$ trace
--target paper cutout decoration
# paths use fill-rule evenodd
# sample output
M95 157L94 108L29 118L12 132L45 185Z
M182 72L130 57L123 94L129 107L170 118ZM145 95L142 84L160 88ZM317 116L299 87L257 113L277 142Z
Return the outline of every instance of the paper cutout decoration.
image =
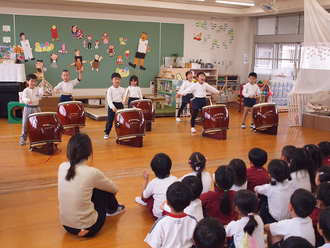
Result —
M118 54L116 63L118 66L119 67L124 64L123 58L120 54L119 56Z
M3 43L6 44L10 44L11 42L11 37L5 36L3 38Z
M51 63L50 67L54 69L58 68L57 64L57 60L58 56L56 53L52 53L51 56Z
M120 77L128 77L130 73L129 68L121 69L120 68L116 68L116 73L118 73L122 76Z
M148 46L147 33L143 32L140 37L138 45L138 49L135 56L134 62L133 64L129 62L129 65L133 67L134 69L138 65L139 59L140 61L140 69L143 70L147 70L145 69L147 68L143 67L146 53L148 51L150 51L150 47Z
M59 41L58 37L58 33L57 30L60 29L55 26L57 25L52 25L52 27L50 29L52 33L52 42L53 40L53 43L56 38L58 42Z
M14 47L10 45L0 45L0 58L3 59L16 59L16 53L14 51Z
M84 48L86 48L86 44L87 44L86 40L82 40L84 41L82 43Z
M110 57L113 57L114 53L115 55L114 46L112 45L110 45L108 50L106 51L108 52Z
M193 39L199 41L201 41L202 34L200 31L200 33L196 35L195 33Z
M108 37L107 33L104 33L102 37L103 43L104 44L108 44L109 40L109 35Z
M211 47L215 48L215 46L218 50L220 48L220 44L219 46L217 39L213 39L211 46Z
M71 33L72 31L73 38L77 38L77 34L78 36L77 31L78 30L76 25L73 25L71 28Z
M44 74L44 70L45 72L46 68L43 68L43 64L42 60L38 60L36 63L36 68L38 65L36 76L37 74L37 79L42 79L38 86L36 86L40 88L42 87L44 88L44 92L43 96L52 96L52 87L46 80ZM42 76L38 77L38 75L39 74Z
M23 53L23 49L19 46L16 46L14 49L14 53L18 55L17 56L16 63L19 64L24 60L24 58L21 54Z
M61 46L61 50L57 51L60 53L65 54L67 53L66 47L66 44L63 43Z
M36 71L35 75L36 75L38 80L45 78L43 76L43 60L37 60L35 63Z
M122 45L126 45L127 38L124 38L120 37L119 40L120 44Z
M87 36L88 40L88 47L86 48L91 49L92 49L92 43L91 38L92 40L91 35L89 35Z
M2 31L5 32L9 33L10 31L11 33L11 29L10 25L3 25L2 27Z
M128 60L129 56L130 50L126 49L125 51L125 55Z
M80 56L80 52L77 48L75 51L74 63L71 64L67 67L70 67L74 65L75 65L77 73L79 71L81 71L83 70L83 63L87 63L90 61L83 61L82 56Z
M95 40L95 49L98 49L99 48L99 44L100 44L99 40Z
M101 61L103 57L98 55L99 54L95 54L94 57L94 61L93 59L90 63L92 67L91 71L93 71L95 68L98 73L99 64Z
M83 31L80 29L78 29L77 32L77 38L79 39L83 39L84 38Z
M54 44L50 44L49 42L44 43L46 44L41 44L38 42L36 42L35 45L35 52L49 52L53 50L54 50Z
M20 41L22 49L23 49L25 58L25 62L29 61L28 60L28 59L33 60L35 60L35 58L34 58L32 53L32 49L30 45L29 40L28 41L25 37L25 35L22 31L22 33L20 33L20 36L22 40Z

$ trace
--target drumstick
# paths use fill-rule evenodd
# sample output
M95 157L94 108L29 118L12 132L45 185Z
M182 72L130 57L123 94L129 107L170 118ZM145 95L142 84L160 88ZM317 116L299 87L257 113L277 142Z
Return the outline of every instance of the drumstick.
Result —
M170 89L176 94L178 94L171 85L170 84Z
M225 84L220 91L223 91L226 86L227 86L228 82L227 80Z
M125 102L128 102L129 96L129 90L127 90L127 94L126 97Z

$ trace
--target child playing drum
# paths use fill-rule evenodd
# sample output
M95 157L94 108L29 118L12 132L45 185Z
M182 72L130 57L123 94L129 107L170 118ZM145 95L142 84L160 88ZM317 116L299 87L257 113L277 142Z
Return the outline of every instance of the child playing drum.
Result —
M70 77L70 72L67 70L63 70L61 76L61 78L64 80L58 84L54 89L54 92L57 93L61 93L60 102L72 101L73 99L72 95L73 93L73 87L79 83L82 79L82 75L83 67L79 72L79 77L74 80L69 80L71 76Z
M250 109L251 113L251 125L250 127L254 129L255 127L253 120L252 110L253 105L257 104L256 103L256 99L260 94L260 90L257 84L255 83L257 79L257 75L255 72L251 72L248 77L249 81L248 83L243 86L243 90L242 94L244 97L244 107L242 123L241 128L244 129L246 128L245 123L246 118L249 111Z
M196 83L191 86L180 94L177 94L179 98L182 94L184 96L190 93L194 92L195 99L194 97L193 102L193 113L191 119L191 131L192 133L196 133L195 126L195 120L197 116L199 110L200 110L205 106L207 105L206 98L206 91L209 91L216 94L220 94L223 92L217 90L205 82L206 78L206 76L204 72L199 72L197 75L197 79L198 83Z

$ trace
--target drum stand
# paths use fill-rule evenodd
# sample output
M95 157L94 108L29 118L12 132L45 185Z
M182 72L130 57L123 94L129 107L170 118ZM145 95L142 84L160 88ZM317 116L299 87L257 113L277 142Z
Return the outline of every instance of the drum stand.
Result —
M116 139L116 143L122 145L124 145L136 147L142 147L143 145L143 136L137 136L133 138L120 139Z
M274 125L272 126L265 127L255 128L253 131L255 132L267 134L273 135L277 135L278 125Z
M62 133L65 134L72 136L80 132L80 130L79 126L75 126L69 129L64 129L63 128Z
M223 130L212 132L204 132L203 130L202 135L203 137L207 137L215 139L224 140L226 139L227 131L228 130L224 129Z
M150 121L147 122L146 120L146 131L151 131L152 129L152 122Z
M54 144L54 142L48 142L42 145L38 144L30 145L30 150L33 151L47 155L54 155L55 151L57 148L57 144Z

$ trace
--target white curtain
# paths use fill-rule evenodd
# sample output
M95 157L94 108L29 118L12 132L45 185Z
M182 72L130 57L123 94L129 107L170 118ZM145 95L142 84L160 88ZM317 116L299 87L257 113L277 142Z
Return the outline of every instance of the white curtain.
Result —
M304 46L302 56L302 64L294 86L291 92L300 94L316 93L322 91L330 91L330 14L315 0L304 0Z

